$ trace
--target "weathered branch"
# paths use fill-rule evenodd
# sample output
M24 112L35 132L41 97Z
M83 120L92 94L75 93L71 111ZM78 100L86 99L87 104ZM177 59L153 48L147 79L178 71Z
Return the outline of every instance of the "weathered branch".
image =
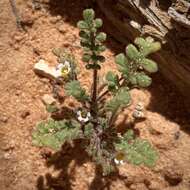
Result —
M180 10L181 6L175 7L174 3L168 11L166 6L165 10L159 8L158 3L154 0L149 1L137 0L120 0L116 1L112 0L97 0L98 5L110 23L110 27L108 32L112 35L118 40L125 44L129 42L134 40L134 38L140 35L150 35L155 38L160 39L163 44L162 50L153 56L155 60L159 63L159 67L162 74L174 84L175 84L186 98L189 102L190 90L190 60L188 55L190 51L189 18L189 8L185 7L182 11ZM131 20L142 28L139 30L133 26L131 26ZM175 1L178 3L182 1L185 2L182 0ZM187 2L185 3L188 5L190 4Z

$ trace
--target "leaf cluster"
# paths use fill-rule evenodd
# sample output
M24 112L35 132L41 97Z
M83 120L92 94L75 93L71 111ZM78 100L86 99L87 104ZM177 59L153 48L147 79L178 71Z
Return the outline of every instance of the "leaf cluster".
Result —
M99 54L101 54L106 49L104 45L102 43L106 40L107 36L104 32L98 32L98 30L103 24L102 20L99 18L95 18L95 13L93 9L87 9L83 11L83 20L79 21L77 24L77 25L80 30L79 36L81 37L81 46L83 47L84 51L84 52L82 60L87 63L86 66L87 69L100 69L100 65L97 62L102 63L105 61L105 57Z
M67 140L67 142L71 142L73 140L81 137L82 133L80 126L80 124L73 120L69 121L65 120L60 121L56 121L51 119L47 121L44 121L38 124L35 131L34 131L32 135L33 139L33 144L37 146L44 146L49 147L53 149L58 150Z
M158 157L158 155L154 148L152 146L148 141L138 138L135 138L134 133L132 130L128 130L123 136L120 140L120 141L115 144L116 148L116 149L118 152L122 152L124 155L124 160L125 160L130 163L136 165L144 164L145 166L152 167L154 166L156 161Z
M147 37L146 39L145 39L141 37L135 39L134 44L136 45L130 44L126 47L126 55L122 53L117 55L115 58L115 61L118 66L120 71L128 86L140 87L144 88L150 86L152 80L149 74L154 73L158 71L158 67L156 62L151 59L147 58L147 56L159 50L161 47L159 42L154 42L154 41L151 37Z
M89 100L89 96L86 93L85 89L81 87L80 82L75 80L74 80L70 82L69 82L65 85L65 89L66 93L68 96L72 96L79 101L84 102L84 101L88 101Z

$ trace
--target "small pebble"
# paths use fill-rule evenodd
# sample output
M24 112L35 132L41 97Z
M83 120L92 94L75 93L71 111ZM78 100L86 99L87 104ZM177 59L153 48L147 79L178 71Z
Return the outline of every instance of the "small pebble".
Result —
M9 118L6 116L0 115L0 122L7 123L7 122Z
M48 94L45 94L42 98L43 103L46 105L51 105L55 103L56 102L55 98L52 98L54 97Z
M30 112L28 110L24 110L21 114L21 118L25 119L26 117L30 115Z
M140 119L145 118L145 116L143 112L142 111L134 110L133 114L131 115L136 119Z
M61 26L57 26L59 27L57 28L60 33L65 33L66 31L66 29L64 25L59 25Z

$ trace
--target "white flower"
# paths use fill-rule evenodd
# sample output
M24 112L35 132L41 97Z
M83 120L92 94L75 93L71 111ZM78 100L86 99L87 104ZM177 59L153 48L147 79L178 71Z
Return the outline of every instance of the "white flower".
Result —
M87 112L82 110L78 110L77 113L77 119L80 121L85 123L89 121L91 117L91 116L90 112Z
M114 160L115 164L119 165L123 165L124 163L124 161L122 160L118 160L115 158Z
M123 165L124 164L124 160L125 156L124 153L120 152L118 152L115 157L114 160L115 164L119 165L119 164Z
M69 62L67 61L63 62L65 63L61 63L57 65L56 70L56 75L57 79L59 77L67 78L68 75L71 71L71 66Z

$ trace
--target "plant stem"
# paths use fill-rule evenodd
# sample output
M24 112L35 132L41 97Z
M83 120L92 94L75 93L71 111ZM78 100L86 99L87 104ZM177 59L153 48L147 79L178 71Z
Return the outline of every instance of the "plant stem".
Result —
M97 69L94 69L93 72L93 84L92 95L91 100L92 104L91 105L91 109L92 115L95 120L97 119L97 79L98 73Z
M97 101L101 101L101 99L111 91L107 90L101 94L97 99ZM120 77L119 80L120 83L123 79L123 77ZM122 84L121 85L122 87Z

